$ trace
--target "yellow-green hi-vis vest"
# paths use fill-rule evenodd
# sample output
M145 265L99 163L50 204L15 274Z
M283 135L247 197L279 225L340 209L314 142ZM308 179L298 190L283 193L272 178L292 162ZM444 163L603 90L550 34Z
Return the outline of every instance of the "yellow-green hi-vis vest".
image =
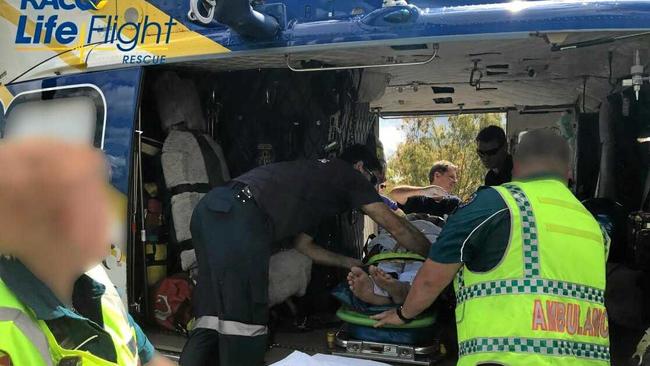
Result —
M8 354L14 366L104 366L137 366L138 362L137 342L135 338L135 330L131 325L125 312L123 304L116 290L103 269L98 267L86 273L94 280L104 285L106 290L101 299L101 304L103 328L112 338L117 357L117 362L113 363L98 357L86 351L66 349L60 346L45 322L36 318L33 312L21 302L17 298L0 278L0 351Z
M459 366L471 366L492 363L512 366L529 365L533 366L558 365L602 366L609 365L609 327L604 302L606 253L603 234L596 220L560 181L550 179L525 182L514 182L495 188L505 200L511 216L510 238L504 257L494 269L482 273L472 272L465 267L460 270L455 282L457 301L456 316L459 346Z

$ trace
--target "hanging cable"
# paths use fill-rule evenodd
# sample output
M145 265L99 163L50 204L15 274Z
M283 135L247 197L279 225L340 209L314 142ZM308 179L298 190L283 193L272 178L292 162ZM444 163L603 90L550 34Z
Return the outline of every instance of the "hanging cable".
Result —
M588 77L584 75L583 80L583 86L582 105L582 112L585 113L586 113L586 86Z
M139 201L139 207L135 210L139 209L140 227L140 234L139 241L141 245L142 260L146 268L146 239L144 199L143 168L142 170L142 137L143 133L141 119L141 108L139 108L138 113L137 130L135 131L137 135L137 148L136 173L136 190L135 194L137 195L136 201ZM149 308L149 304L148 293L143 296L144 311L147 312ZM144 288L146 293L148 281L147 271L145 269L143 278L144 282Z
M610 50L608 53L608 67L609 71L608 76L608 82L610 86L615 87L617 83L616 82L612 82L613 66L612 67L613 59L613 51Z

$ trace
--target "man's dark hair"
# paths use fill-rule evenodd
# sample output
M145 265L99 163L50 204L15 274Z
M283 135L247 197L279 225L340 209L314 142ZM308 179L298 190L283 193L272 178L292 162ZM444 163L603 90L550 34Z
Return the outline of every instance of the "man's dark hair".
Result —
M488 142L495 141L499 143L499 145L505 145L506 141L506 136L505 131L500 127L495 125L491 125L482 129L478 134L475 141Z
M458 167L454 164L450 162L445 160L441 160L434 163L432 167L429 172L429 183L433 182L435 174L435 173L439 173L443 174L445 173L450 169L457 169Z
M377 171L382 172L382 166L380 162L375 153L365 146L360 144L356 144L348 147L342 153L339 158L351 164L355 164L361 160L364 164L365 168L371 171Z

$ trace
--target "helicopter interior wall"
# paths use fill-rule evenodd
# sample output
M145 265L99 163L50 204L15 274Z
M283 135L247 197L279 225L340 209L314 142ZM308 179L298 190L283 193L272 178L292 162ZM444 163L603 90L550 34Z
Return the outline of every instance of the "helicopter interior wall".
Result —
M538 112L525 112L513 110L507 112L506 117L506 130L511 146L517 143L521 134L526 131L539 128L547 128L560 129L559 121L566 116L572 116L574 113L573 109L559 110Z

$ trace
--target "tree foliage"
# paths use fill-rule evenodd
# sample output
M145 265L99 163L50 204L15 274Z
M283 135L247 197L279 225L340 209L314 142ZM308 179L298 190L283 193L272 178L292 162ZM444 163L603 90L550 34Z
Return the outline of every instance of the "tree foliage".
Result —
M489 125L499 125L504 127L504 120L500 114L483 114L475 115L468 114L451 116L446 123L432 117L404 118L401 128L406 132L406 140L399 145L394 155L389 159L387 175L389 187L397 185L412 185L423 186L428 185L428 173L433 163L439 160L448 160L458 166L458 183L454 193L463 199L467 198L481 185L486 172L476 153L475 137L481 129Z

